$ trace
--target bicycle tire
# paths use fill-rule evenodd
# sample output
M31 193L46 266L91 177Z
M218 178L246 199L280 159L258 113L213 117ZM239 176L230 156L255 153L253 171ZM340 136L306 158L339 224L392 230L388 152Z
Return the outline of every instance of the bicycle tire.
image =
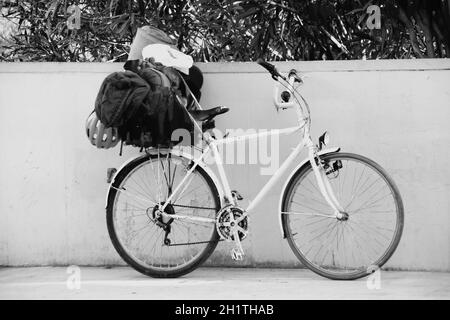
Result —
M291 249L302 264L314 272L326 278L337 280L354 280L368 275L384 265L392 255L396 249L400 241L403 229L404 221L404 210L402 201L399 190L392 179L380 165L373 161L360 155L348 153L340 153L336 152L320 156L320 159L329 162L340 160L353 160L362 163L372 169L379 174L386 183L392 194L396 212L395 223L395 230L391 240L385 251L374 261L368 265L353 272L341 273L329 270L318 264L313 262L311 258L307 256L306 250L299 247L294 238L295 235L292 229L290 218L293 220L290 214L282 214L282 223L286 238ZM311 164L308 162L296 171L288 183L282 198L282 212L289 212L290 208L289 201L293 199L295 188L299 185L300 181L304 181L307 175L312 172ZM349 222L353 215L349 214ZM334 264L335 256L332 256ZM335 246L332 242L330 246ZM323 248L324 243L320 244Z
M121 170L117 174L110 188L107 202L106 213L107 227L110 238L115 249L123 260L129 265L139 272L150 277L161 278L174 278L182 276L191 272L201 265L212 253L216 247L219 240L219 236L214 224L211 225L211 237L202 252L191 261L182 267L169 270L163 270L163 269L144 265L135 259L132 255L128 253L119 239L114 222L114 203L119 192L118 190L122 183L136 168L145 163L154 159L159 156L152 154L147 154L133 160L129 163ZM198 173L205 181L213 196L216 214L220 208L220 197L217 188L212 179L202 167L198 166L193 171ZM188 158L186 161L191 162Z

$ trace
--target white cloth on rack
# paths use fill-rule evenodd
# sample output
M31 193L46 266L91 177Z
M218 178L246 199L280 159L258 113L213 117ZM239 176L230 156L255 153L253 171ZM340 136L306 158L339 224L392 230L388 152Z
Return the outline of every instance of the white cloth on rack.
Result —
M189 74L189 68L193 66L193 61L192 57L181 52L165 44L151 44L144 47L142 51L142 55L144 59L151 58L167 67L172 67L177 69L185 74Z

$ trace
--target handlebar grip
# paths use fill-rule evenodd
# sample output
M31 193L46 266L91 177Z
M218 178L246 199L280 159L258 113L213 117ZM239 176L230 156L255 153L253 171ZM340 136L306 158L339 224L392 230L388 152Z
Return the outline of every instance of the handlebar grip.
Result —
M275 66L265 61L261 58L258 58L256 62L270 72L273 78L276 80L276 77L280 77L284 79L278 71Z
M267 70L271 73L272 73L276 70L275 66L265 61L261 58L258 58L256 62Z

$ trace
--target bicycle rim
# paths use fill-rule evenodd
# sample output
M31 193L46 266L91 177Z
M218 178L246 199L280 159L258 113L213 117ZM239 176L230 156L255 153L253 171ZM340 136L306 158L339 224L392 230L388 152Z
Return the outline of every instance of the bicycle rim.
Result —
M211 254L217 244L219 238L214 223L208 223L188 220L158 219L155 213L155 208L164 204L170 195L189 169L191 160L168 153L166 154L150 155L129 164L115 180L108 204L107 213L109 231L115 247L123 259L140 272L157 277L173 277L182 275L193 270ZM216 214L220 207L220 200L215 186L211 179L202 168L197 167L180 191L167 206L166 213L214 219ZM165 237L166 232L161 226L161 222L170 225L170 233ZM165 239L169 239L170 244L165 243Z
M299 260L309 268L319 274L332 279L355 279L366 275L378 269L388 260L395 250L400 239L403 227L403 205L397 188L391 179L379 165L364 157L352 154L337 153L321 156L322 160L329 165L327 177L333 189L337 199L348 215L348 220L331 217L334 213L321 194L312 169L309 164L298 171L289 184L283 204L283 222L286 226L288 242Z

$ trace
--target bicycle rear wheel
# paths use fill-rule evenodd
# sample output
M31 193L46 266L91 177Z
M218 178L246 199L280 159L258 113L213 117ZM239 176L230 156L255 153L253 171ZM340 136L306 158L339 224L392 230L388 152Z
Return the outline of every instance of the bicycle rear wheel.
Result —
M166 207L164 211L168 216L175 214L201 220L181 219L181 220L158 216L157 209L161 207L190 168L192 160L166 152L167 153L150 154L137 158L125 166L116 176L109 193L106 211L107 224L110 237L117 252L128 264L143 274L154 277L179 277L192 271L208 258L215 248L220 238L215 227L215 220L216 214L220 208L220 199L217 189L210 176L198 165L173 199Z
M393 181L381 167L371 160L362 156L348 153L332 153L319 157L324 164L325 172L337 199L348 215L347 219L337 219L321 194L310 163L299 169L288 183L282 204L282 222L289 245L297 257L306 267L323 276L332 279L350 280L365 276L384 265L392 255L399 243L403 229L404 217L402 200L398 190Z

